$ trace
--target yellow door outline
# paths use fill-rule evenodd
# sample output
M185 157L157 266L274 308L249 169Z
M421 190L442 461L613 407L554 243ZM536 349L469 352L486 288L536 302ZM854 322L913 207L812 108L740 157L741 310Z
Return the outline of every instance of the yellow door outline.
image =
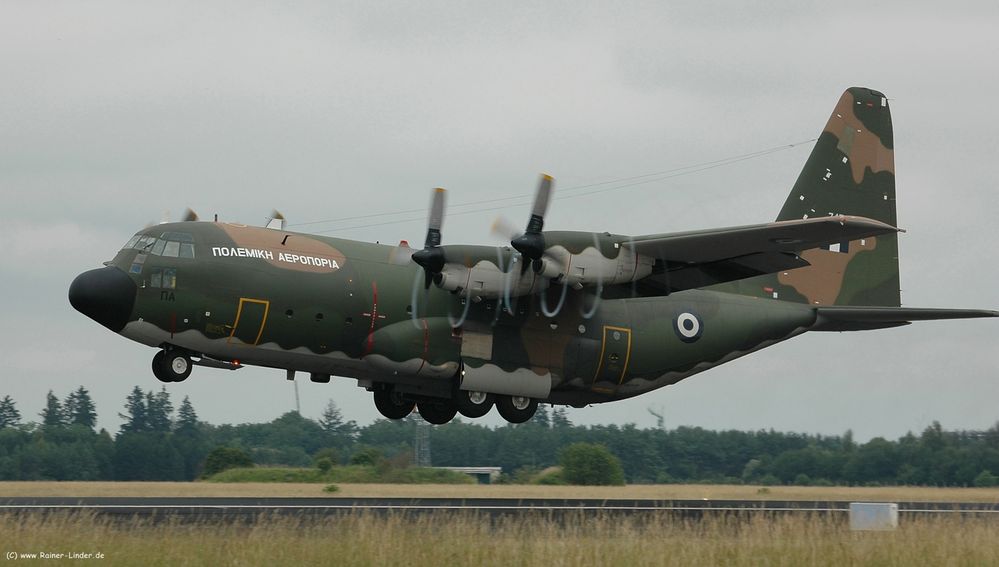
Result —
M240 297L236 318L233 327L227 342L231 344L239 324L243 308L245 303L249 303L264 304L264 313L261 321L260 328L252 345L257 345L261 339L266 323L269 310L269 300L264 300Z
M628 328L604 325L603 328L603 333L601 349L598 365L592 382L595 383L599 377L603 368L604 358L609 331L617 331L626 334L627 338L627 347L626 356L618 382L621 385L626 374L630 359L632 344L632 331Z

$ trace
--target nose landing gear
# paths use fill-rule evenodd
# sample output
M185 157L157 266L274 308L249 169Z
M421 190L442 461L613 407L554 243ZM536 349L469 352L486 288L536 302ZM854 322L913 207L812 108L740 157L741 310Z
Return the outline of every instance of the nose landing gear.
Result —
M160 351L154 356L151 364L153 373L156 378L162 382L167 383L184 381L191 373L193 364L189 356L184 351L173 349L165 349Z

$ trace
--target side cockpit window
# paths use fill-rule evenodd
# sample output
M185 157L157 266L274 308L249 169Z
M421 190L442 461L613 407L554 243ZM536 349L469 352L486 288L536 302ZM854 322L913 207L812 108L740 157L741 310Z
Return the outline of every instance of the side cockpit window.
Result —
M141 237L141 235L140 234L136 234L124 245L123 250L131 249L138 241Z
M155 268L149 271L149 287L153 288L172 289L176 289L177 285L177 270L174 268Z

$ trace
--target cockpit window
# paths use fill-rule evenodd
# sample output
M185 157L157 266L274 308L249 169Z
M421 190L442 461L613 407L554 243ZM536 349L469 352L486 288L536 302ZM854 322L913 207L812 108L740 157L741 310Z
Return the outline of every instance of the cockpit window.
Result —
M136 235L127 243L125 248L133 248L154 255L168 257L177 257L191 259L195 258L194 238L191 234L178 232L164 232L159 238L146 235Z
M180 243L175 241L166 241L165 247L162 252L162 255L168 257L178 257L179 255Z
M177 232L165 232L162 234L162 238L170 241L189 242L193 243L194 241L192 234Z
M141 236L140 234L136 234L124 245L123 249L129 249L131 248L137 243Z
M151 236L141 236L137 242L132 246L136 249L143 251L148 252L153 245L155 244L156 238Z

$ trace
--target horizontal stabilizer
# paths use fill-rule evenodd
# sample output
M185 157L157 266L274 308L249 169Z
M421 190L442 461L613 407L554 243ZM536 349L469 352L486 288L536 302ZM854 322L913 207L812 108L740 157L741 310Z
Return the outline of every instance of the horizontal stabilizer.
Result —
M971 309L906 308L901 307L818 307L816 321L810 331L847 331L881 329L906 325L915 321L999 317L999 311Z

